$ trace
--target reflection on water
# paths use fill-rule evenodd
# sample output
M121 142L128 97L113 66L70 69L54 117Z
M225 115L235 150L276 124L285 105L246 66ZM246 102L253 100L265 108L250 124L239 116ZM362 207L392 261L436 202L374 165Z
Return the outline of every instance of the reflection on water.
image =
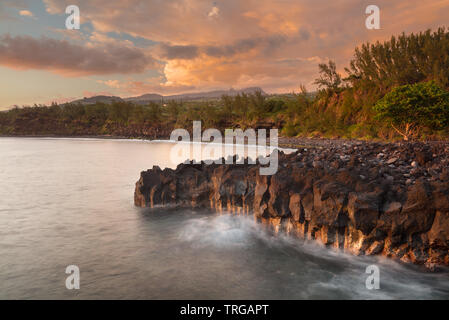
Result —
M133 141L82 139L28 139L0 138L0 299L88 298L185 299L207 298L281 299L338 298L345 299L436 298L449 299L449 277L447 273L432 274L382 258L355 257L322 248L314 243L304 243L297 239L281 235L276 236L248 216L220 215L205 210L197 211L164 208L150 209L135 208L133 204L134 183L138 179L140 171L156 165L174 167L168 155L173 144ZM65 288L65 267L72 264L79 266L81 273L81 290L71 292ZM371 264L378 264L381 272L381 290L372 291L365 288L365 268Z

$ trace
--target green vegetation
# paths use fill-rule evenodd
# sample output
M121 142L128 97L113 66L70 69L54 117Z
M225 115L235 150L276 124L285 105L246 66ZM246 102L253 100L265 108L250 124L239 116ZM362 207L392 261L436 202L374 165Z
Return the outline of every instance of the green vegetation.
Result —
M347 77L343 79L338 73L334 62L319 65L320 77L315 82L321 89L314 97L312 102L304 98L299 102L294 116L287 119L284 129L284 135L315 135L331 137L358 138L372 139L376 138L388 140L403 138L404 128L398 129L399 124L407 126L402 121L389 117L379 109L380 105L387 106L380 101L388 92L396 91L398 87L432 81L431 83L420 85L409 90L403 90L401 95L395 100L390 96L383 101L389 100L392 105L406 99L410 113L420 118L410 122L407 137L418 139L447 139L449 135L448 123L443 118L443 101L449 88L449 32L443 27L434 32L428 31L415 34L395 36L383 43L365 44L355 50L354 56L346 70ZM424 108L439 113L424 112ZM378 109L373 108L378 102ZM421 98L420 94L427 94Z
M310 136L379 139L447 139L449 135L448 95L449 85L449 33L443 27L434 32L428 31L417 34L401 35L383 43L365 44L355 50L354 56L346 70L347 77L343 78L333 61L319 65L320 77L314 82L319 88L318 92L308 93L303 85L297 93L266 96L260 93L225 96L217 100L188 102L170 101L164 104L156 103L137 105L126 102L98 103L91 105L72 104L16 108L0 113L0 134L21 135L116 135L134 137L167 138L172 129L178 127L191 128L193 120L203 120L203 128L212 127L221 129L232 128L280 128L285 136Z
M147 105L140 105L129 102L114 102L110 104L100 103L86 105L80 104L68 104L60 105L54 104L50 106L16 107L10 110L0 113L0 135L107 135L137 137L168 137L174 128L191 128L193 120L202 120L204 127L212 127L222 129L233 127L265 126L264 127L282 126L282 123L273 123L272 119L275 114L285 109L284 101L278 99L267 97L258 92L250 95L242 94L234 97L226 96L219 100L188 102L170 101L164 104L158 103L151 103Z
M437 85L434 81L430 81L409 85L402 86L395 88L375 104L375 111L378 113L375 118L387 121L405 140L418 135L423 129L432 130L441 130L449 125L449 93Z

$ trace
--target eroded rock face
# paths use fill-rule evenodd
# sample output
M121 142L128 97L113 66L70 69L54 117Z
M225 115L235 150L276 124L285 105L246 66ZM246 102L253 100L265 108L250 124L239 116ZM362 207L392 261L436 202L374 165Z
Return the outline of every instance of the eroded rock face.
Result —
M419 146L415 155L413 145L396 146L377 144L360 143L341 149L301 149L291 155L280 154L278 172L271 176L259 175L259 165L229 165L181 164L175 170L169 169L162 170L158 167L142 172L135 191L135 204L142 207L172 204L195 207L210 207L215 209L250 213L278 228L284 228L291 233L307 239L316 239L327 245L357 254L376 255L380 254L407 262L426 265L430 268L440 265L449 266L449 181L439 165L448 163L444 157L445 145L440 149ZM419 164L418 171L408 173L415 169L409 160L415 158ZM395 154L395 161L390 160L394 156L386 156L389 152ZM431 170L437 171L433 176Z

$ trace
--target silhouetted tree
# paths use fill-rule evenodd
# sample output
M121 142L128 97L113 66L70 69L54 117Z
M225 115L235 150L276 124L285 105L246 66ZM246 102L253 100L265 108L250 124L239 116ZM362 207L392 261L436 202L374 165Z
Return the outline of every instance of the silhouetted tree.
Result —
M334 61L329 60L328 64L319 64L319 69L320 77L315 80L314 84L317 84L320 89L324 89L330 92L335 92L339 90L342 83L342 79L340 74L336 70L336 65Z

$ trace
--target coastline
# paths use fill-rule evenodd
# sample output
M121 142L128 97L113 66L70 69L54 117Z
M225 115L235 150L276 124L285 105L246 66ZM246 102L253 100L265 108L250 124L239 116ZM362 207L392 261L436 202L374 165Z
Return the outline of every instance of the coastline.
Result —
M419 265L424 265L431 270L449 266L449 143L432 144L418 143L386 144L356 141L329 148L301 148L293 154L280 154L278 171L273 176L264 176L259 173L260 164L233 164L229 165L181 164L175 170L156 167L142 172L135 189L135 205L139 207L151 207L161 205L174 205L198 208L211 208L220 211L253 214L257 219L270 225L276 230L294 234L307 240L317 240L328 247L332 247L358 255L380 255Z
M394 142L371 140L342 139L318 138L296 137L288 137L280 136L278 146L281 148L296 149L304 147L317 147L321 148L330 147L337 145L341 145L359 143L372 143L391 144L402 143L400 142ZM154 141L171 141L168 136L163 136L150 139L149 137L141 136L132 137L128 136L112 135L47 135L49 134L41 135L8 135L0 134L0 138L62 138L66 139L70 138L93 139L118 140L131 140ZM429 141L424 143L449 143L449 141Z

